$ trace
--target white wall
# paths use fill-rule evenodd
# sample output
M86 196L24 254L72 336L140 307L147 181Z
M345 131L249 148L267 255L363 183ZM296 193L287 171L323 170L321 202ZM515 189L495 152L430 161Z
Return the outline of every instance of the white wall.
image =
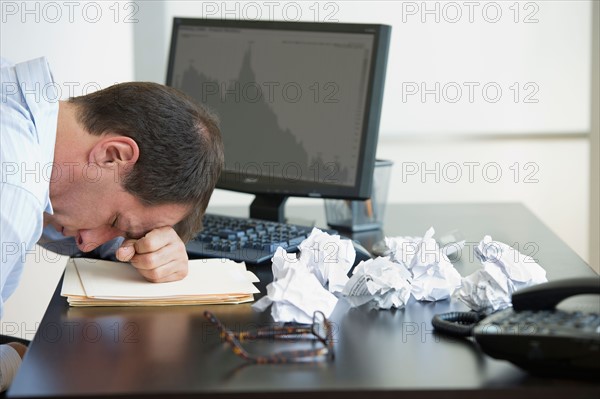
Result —
M587 138L507 139L488 140L484 139L432 140L428 142L398 139L381 141L378 153L380 157L399 160L394 169L394 177L390 189L390 198L397 198L404 202L521 202L525 205L584 259L588 260L588 246L587 233L589 226L588 210L589 206L588 170L589 160L589 144ZM440 164L437 173L427 173L426 169L435 171L436 163ZM531 237L531 241L535 241L536 237ZM469 164L472 168L470 175Z
M35 1L27 2L2 0L1 4L0 55L16 63L41 56L47 56L55 81L58 85L62 99L91 92L119 82L130 81L134 79L133 40L133 22L128 17L132 10L131 2L118 3L81 1L73 2Z
M598 271L600 271L600 2L596 1L593 5L593 31L592 35L593 39L591 45L593 58L592 65L592 98L591 102L592 116L590 139L590 210L590 252L589 263Z

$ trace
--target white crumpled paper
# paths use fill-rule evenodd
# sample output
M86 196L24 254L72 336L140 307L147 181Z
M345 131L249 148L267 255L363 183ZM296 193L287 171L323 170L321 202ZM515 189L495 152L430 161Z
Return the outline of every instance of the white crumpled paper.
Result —
M356 255L352 242L346 239L341 239L339 235L331 235L314 227L311 233L299 246L300 254L300 258L307 266L309 271L313 273L324 287L327 287L329 291L333 293L342 291L348 280L347 274L354 263Z
M272 259L273 281L267 287L267 294L251 306L256 310L264 311L271 305L271 315L276 322L284 322L312 323L314 311L322 311L326 317L330 316L338 300L332 293L341 291L348 280L347 273L352 266L355 258L355 251L352 244L349 240L343 240L338 236L333 236L314 228L309 237L299 245L300 255L289 254L282 248L278 248Z
M419 301L437 301L451 297L461 284L461 276L448 259L448 251L441 249L433 237L435 231L432 226L422 238L418 237L397 237L385 239L387 247L391 249L390 255L392 260L407 268L411 272L412 280L412 295Z
M405 306L411 296L410 273L404 266L393 262L387 257L378 257L378 258L362 262L354 269L353 274L342 292L352 307L357 307L369 302L373 302L379 309L401 308Z
M521 253L508 245L494 240L489 236L485 236L474 251L482 262L483 268L462 279L462 285L457 297L473 310L487 313L499 310L510 306L512 293L519 289L547 281L545 270L536 263L534 259Z

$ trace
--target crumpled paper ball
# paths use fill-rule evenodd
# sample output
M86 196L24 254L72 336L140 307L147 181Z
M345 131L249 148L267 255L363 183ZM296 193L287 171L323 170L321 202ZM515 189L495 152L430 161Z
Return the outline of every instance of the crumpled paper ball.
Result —
M356 255L352 243L348 240L344 240L336 235L330 235L314 227L308 238L299 245L300 255L289 254L282 248L278 248L272 259L273 282L267 285L267 294L252 305L255 310L264 312L270 305L272 318L278 322L285 322L312 323L314 311L322 311L326 317L330 316L339 299L332 293L341 291L348 280L347 273L352 266Z
M541 283L546 282L546 271L530 256L525 255L504 243L492 240L491 236L486 236L475 249L475 253L482 263L483 268L462 279L461 289L457 292L458 298L475 311L490 313L511 306L511 298L513 293L519 289Z
M378 258L362 262L354 269L353 274L342 292L352 307L357 307L372 301L379 309L401 308L405 306L411 296L410 272L403 266L393 262L388 257L378 257Z
M435 231L432 226L422 238L418 237L402 237L386 238L386 244L390 250L391 259L403 266L411 272L412 282L412 294L418 301L436 301L450 298L461 285L461 276L454 267L433 237Z

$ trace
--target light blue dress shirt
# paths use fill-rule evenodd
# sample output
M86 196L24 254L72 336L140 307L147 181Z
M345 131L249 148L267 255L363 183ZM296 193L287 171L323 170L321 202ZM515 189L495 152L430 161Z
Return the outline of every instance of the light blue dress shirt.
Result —
M0 71L1 94L0 101L0 135L1 139L0 156L1 173L0 180L0 317L2 316L4 302L14 292L21 275L26 253L32 249L42 234L43 224L43 212L53 214L49 196L49 185L51 176L56 136L58 112L58 98L55 84L45 57L13 65L3 61Z

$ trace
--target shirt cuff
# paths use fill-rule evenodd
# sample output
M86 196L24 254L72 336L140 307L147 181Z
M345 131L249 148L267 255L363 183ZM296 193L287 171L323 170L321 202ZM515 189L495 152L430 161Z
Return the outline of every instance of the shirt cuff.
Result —
M0 392L7 390L12 382L16 374L18 369L22 362L22 360L18 353L14 348L9 345L0 345Z

